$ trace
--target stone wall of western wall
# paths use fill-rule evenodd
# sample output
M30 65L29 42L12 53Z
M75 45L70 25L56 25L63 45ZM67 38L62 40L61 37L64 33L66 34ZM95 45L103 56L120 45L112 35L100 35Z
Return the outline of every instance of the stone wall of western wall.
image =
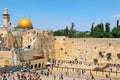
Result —
M56 48L55 46L56 50L56 58L59 59L66 59L71 60L69 59L79 58L77 59L81 60L81 56L84 61L85 59L88 60L89 58L89 61L93 61L94 58L96 58L100 60L102 62L107 61L106 55L107 53L111 53L112 55L112 60L111 60L113 63L117 61L119 61L117 57L117 53L120 53L120 38L75 38L59 37L54 37L56 38L55 42ZM102 51L104 56L102 59L99 56L99 52ZM60 49L63 48L63 50Z

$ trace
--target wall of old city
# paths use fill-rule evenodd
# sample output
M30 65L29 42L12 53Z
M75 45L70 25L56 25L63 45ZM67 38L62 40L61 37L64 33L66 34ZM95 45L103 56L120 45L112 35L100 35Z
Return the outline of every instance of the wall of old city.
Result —
M117 53L120 53L120 39L118 38L68 38L63 36L61 37L57 37L56 35L55 40L55 44L56 54L56 58L59 60L65 59L67 60L71 60L77 58L80 60L81 56L83 60L87 59L85 60L89 59L89 61L93 62L93 59L96 58L100 60L101 62L105 62L107 59L106 60L106 55L107 53L111 53L112 55L112 61L110 62L114 62L113 63L117 61L119 62L118 58L117 57ZM98 53L100 53L98 52L102 51L105 57L102 59L100 58Z
M38 38L39 41L38 44L39 53L41 54L45 54L46 57L51 59L55 59L55 55L54 46L54 38L53 34L48 32L49 33L45 33L41 35L42 34L38 34L37 38Z

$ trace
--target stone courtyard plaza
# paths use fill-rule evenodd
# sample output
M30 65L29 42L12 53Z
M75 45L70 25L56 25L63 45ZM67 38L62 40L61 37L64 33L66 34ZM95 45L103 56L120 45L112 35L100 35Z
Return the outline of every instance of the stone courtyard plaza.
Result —
M58 68L54 67L52 70L52 74L50 73L49 75L41 74L41 70L37 70L36 73L38 73L40 75L40 79L45 80L120 80L119 74L116 75L116 73L114 74L115 73L110 73L110 77L106 77L106 74L109 74L109 72L103 72L105 73L101 72L97 72L96 74L96 71L90 71L92 72L88 71L87 71L83 73L82 72L81 70L73 69L75 70L63 68L62 70L62 68ZM30 75L34 78L36 78L36 74L35 73L21 72L15 72L11 74L10 73L8 77L8 74L4 74L7 76L7 80L19 80L17 74L21 74L20 75L24 74L24 76L25 76L29 79L28 75ZM91 78L91 72L94 77L94 79ZM47 70L48 69L44 69L43 72L46 72ZM63 79L61 79L61 73L63 75ZM30 79L33 80L40 80L38 79ZM27 79L23 79L21 80L25 80Z
M64 80L74 80L73 78L75 78L75 80L86 79L87 80L91 80L91 77L94 76L95 80L99 80L100 78L104 78L104 80L110 80L110 78L113 80L119 80L120 72L119 67L120 69L120 60L117 55L120 51L120 43L119 45L120 39L118 38L70 38L63 36L54 36L52 31L50 30L35 30L31 20L28 18L24 17L19 20L17 25L12 24L10 21L10 15L7 8L5 8L2 17L3 24L1 25L0 26L0 73L2 74L3 71L6 71L8 73L11 71L15 72L15 73L19 71L23 66L25 66L31 70L37 70L41 77L42 78L46 78L42 80L52 80L54 75L56 75L56 79L54 80L57 80L60 76L62 74L64 78ZM48 63L49 61L50 65L49 66L53 68L53 74L48 77L42 74L40 74L41 70L39 69L47 69L46 63ZM70 75L66 75L66 71L68 74ZM107 55L110 54L110 56ZM24 74L27 75L27 73Z

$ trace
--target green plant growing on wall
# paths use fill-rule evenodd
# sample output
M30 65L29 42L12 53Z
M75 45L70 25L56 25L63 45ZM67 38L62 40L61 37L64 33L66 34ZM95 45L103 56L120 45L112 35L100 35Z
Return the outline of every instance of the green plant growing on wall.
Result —
M96 58L94 58L94 64L96 65L98 63L98 59Z

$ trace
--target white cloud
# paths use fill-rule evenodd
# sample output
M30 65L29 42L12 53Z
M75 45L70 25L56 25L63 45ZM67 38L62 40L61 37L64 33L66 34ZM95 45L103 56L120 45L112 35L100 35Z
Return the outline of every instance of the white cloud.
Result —
M112 14L112 18L120 18L120 14L114 14L113 16Z

